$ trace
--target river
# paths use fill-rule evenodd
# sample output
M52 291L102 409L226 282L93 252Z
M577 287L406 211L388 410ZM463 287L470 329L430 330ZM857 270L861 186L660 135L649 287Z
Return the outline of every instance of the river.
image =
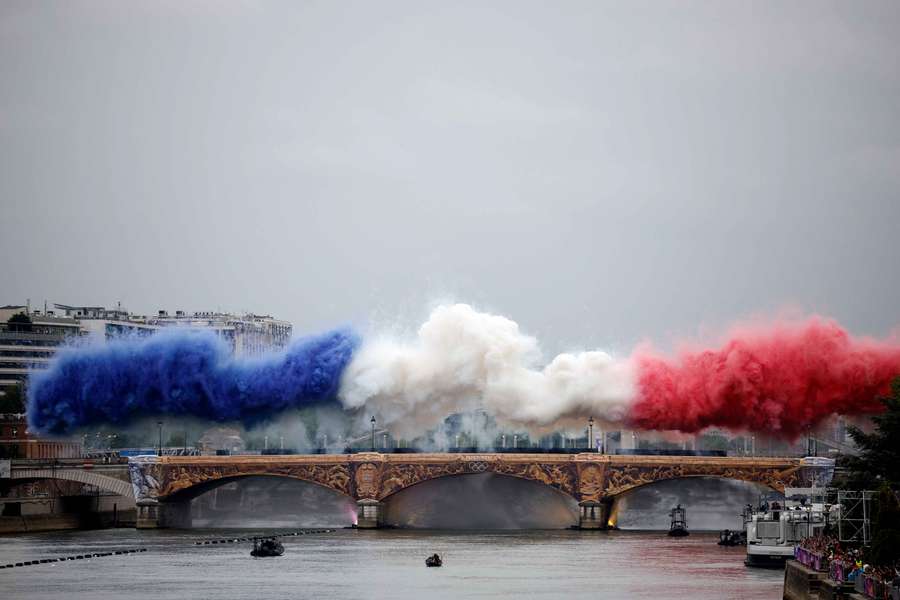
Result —
M742 564L744 549L717 547L715 533L695 533L686 538L668 538L663 532L491 531L352 530L285 538L285 556L258 560L250 557L251 543L195 546L195 540L256 535L266 530L145 530L121 529L20 535L0 538L0 564L146 546L147 552L0 570L0 596L13 600L50 599L227 599L282 600L287 598L336 599L364 598L417 599L503 598L686 599L781 599L783 571L750 569ZM424 558L435 551L443 555L445 563L439 570L424 567Z

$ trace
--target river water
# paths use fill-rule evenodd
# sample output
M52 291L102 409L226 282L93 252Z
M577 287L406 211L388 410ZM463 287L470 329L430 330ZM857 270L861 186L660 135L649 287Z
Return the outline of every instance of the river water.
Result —
M0 538L0 564L139 547L149 548L145 553L105 557L0 570L0 597L11 599L214 599L284 600L289 598L332 599L385 598L395 599L468 598L720 599L781 599L783 571L750 569L743 564L744 549L717 547L715 533L695 533L686 538L668 538L664 532L494 531L351 530L284 538L285 554L279 558L251 559L249 543L195 546L195 540L263 534L266 530L115 530L34 534ZM435 551L444 556L444 566L438 570L424 567L424 558Z

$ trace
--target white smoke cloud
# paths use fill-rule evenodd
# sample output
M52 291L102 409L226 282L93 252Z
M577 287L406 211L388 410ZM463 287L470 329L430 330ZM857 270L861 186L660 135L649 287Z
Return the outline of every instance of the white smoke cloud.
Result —
M587 416L611 423L621 421L634 397L634 369L629 361L616 359L601 351L559 354L541 370L541 353L536 339L521 332L518 325L505 317L479 312L465 304L437 306L412 340L399 340L390 336L376 336L361 347L342 376L340 399L347 408L364 408L378 416L381 424L394 426L400 435L417 434L435 426L448 414L483 409L501 422L537 430L576 421L581 425Z

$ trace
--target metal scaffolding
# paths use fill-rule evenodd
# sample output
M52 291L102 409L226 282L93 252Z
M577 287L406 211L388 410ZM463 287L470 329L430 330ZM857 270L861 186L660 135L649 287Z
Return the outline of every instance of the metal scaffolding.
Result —
M841 542L853 542L860 543L865 546L870 545L872 539L871 530L871 521L877 500L878 492L870 490L862 491L836 490L836 496L835 501L840 507L837 523L838 537Z

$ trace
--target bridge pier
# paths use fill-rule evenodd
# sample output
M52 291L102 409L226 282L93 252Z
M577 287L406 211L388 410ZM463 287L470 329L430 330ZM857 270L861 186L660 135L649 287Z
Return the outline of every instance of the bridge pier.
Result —
M373 499L363 499L358 501L357 500L358 514L356 527L359 529L375 529L380 528L383 524L383 519L384 507L383 503Z
M611 501L600 502L596 501L585 501L579 503L579 529L586 530L604 530L608 528L608 522L611 506Z
M191 506L189 501L181 502L162 502L148 499L137 502L137 512L136 529L172 528L190 528L192 523L191 514Z

